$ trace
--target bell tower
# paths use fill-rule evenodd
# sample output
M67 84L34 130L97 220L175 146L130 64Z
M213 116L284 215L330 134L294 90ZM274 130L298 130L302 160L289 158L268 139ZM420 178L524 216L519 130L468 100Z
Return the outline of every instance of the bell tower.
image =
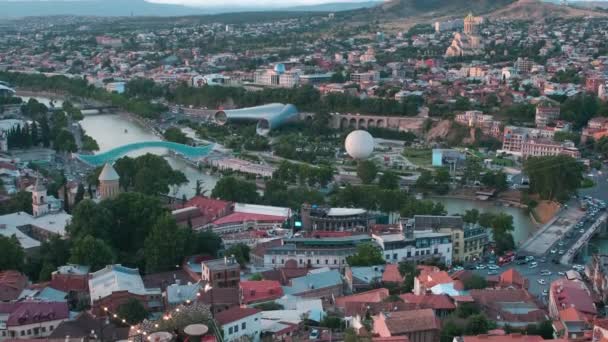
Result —
M50 205L47 201L47 190L45 186L41 183L39 178L37 178L32 193L32 208L33 216L36 217L42 216L49 212Z

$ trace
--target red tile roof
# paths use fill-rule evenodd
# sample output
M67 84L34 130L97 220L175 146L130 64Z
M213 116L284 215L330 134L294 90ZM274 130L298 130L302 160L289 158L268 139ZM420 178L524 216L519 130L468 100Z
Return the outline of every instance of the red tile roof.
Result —
M51 280L49 284L50 287L64 292L71 292L71 291L83 293L89 293L88 279L88 275L73 275L55 274Z
M541 321L547 319L547 315L535 298L529 292L524 289L501 288L501 289L470 290L470 294L483 312L489 317L500 317L500 321L512 323L528 323ZM520 307L525 305L527 310L513 311L508 308L513 304Z
M236 212L220 218L212 222L212 223L216 225L220 225L232 223L239 223L245 221L252 221L275 222L280 223L287 219L283 216L270 215L249 213Z
M372 342L408 342L410 341L408 337L406 336L394 336L390 337L374 337L372 338Z
M67 302L27 302L0 303L0 313L8 314L9 318L6 322L7 326L19 326L31 324L36 324L49 321L65 319L69 318L69 312Z
M371 303L376 303L382 301L389 296L389 290L385 288L380 288L372 290L351 295L336 298L335 303L336 307L340 307L344 308L346 304L350 302Z
M528 281L518 272L513 268L507 270L500 275L499 280L501 286L508 285L512 285L521 288L527 288Z
M407 293L399 296L407 303L413 303L417 304L421 308L428 308L438 310L452 310L456 308L453 302L448 295L436 295L432 294L424 295L416 295L412 293Z
M27 277L21 273L17 271L11 270L4 271L0 272L0 301L9 301L17 299L21 293L26 287L28 283Z
M584 283L574 280L560 279L553 282L550 287L551 295L550 299L554 300L558 308L574 307L584 314L595 315L597 314L597 310L594 304L594 302Z
M508 335L494 335L494 336L483 334L485 335L471 336L463 336L463 342L515 342L513 341L522 342L539 342L545 340L541 336L533 335L512 334Z
M256 302L267 301L277 299L283 296L283 291L281 285L278 281L270 280L263 280L259 281L241 281L239 285L240 289L242 303L247 304Z
M439 320L432 309L421 309L419 310L398 311L394 312L379 314L384 318L379 318L378 316L374 316L374 322L378 319L384 319L386 326L392 335L397 335L432 330L440 330L440 324Z
M570 307L559 311L560 320L565 322L580 321L585 321L586 319L584 315L574 307Z
M397 264L387 264L385 267L384 272L382 276L382 282L402 283L404 280L399 271L398 266Z
M247 317L254 315L262 311L254 308L250 308L234 307L216 314L215 317L216 321L221 325L223 325L240 320Z

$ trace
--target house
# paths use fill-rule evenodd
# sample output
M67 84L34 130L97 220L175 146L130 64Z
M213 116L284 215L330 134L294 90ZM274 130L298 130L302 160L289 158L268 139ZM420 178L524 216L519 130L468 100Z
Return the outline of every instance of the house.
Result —
M401 274L399 270L398 264L388 264L384 266L384 273L382 274L382 278L381 280L383 284L390 284L399 285L403 284L404 280L404 278Z
M283 285L289 285L290 279L301 277L307 275L310 269L303 267L298 267L296 260L288 260L282 268L269 270L262 272L261 273L264 279L269 280L274 280L278 281ZM271 240L274 241L279 241L277 240Z
M456 306L453 301L449 296L444 294L440 295L429 294L423 295L416 295L412 293L407 293L399 296L402 300L406 303L416 304L416 307L420 309L433 309L438 318L442 318L446 317L450 314L456 310Z
M60 323L69 319L69 312L67 302L44 302L22 301L24 302L0 303L0 320L3 324L0 325L0 341L8 338L15 339L31 339L49 336Z
M240 304L239 288L212 288L207 291L200 291L199 301L210 306L211 309L214 314L227 310L233 307L238 307Z
M234 257L225 257L222 259L217 259L204 261L201 263L202 268L201 281L208 283L213 287L237 287L240 280L240 266Z
M534 296L524 289L493 289L471 290L470 295L476 304L487 317L492 317L500 327L507 325L518 328L541 321L548 319L546 312L542 309L542 305L538 302Z
M559 319L561 310L568 308L575 308L590 320L596 317L598 313L596 308L590 291L587 287L584 282L576 280L569 280L561 278L551 283L549 291L549 304L548 302L549 314L552 319Z
M178 279L174 284L167 286L163 294L164 304L166 309L169 310L178 306L186 302L192 302L196 300L200 294L199 293L202 287L200 283L191 283L183 284Z
M50 287L64 292L73 293L84 295L88 295L89 287L88 289L89 268L88 266L69 264L67 265L61 266L55 271L51 275Z
M381 302L389 296L389 290L385 288L379 288L347 296L344 296L336 298L335 303L336 308L343 310L345 309L347 303L376 303Z
M309 274L305 276L292 279L289 286L284 286L283 290L285 294L306 298L317 298L328 299L338 297L343 294L343 282L341 274L336 270L332 270L324 272Z
M138 269L128 268L118 264L105 266L107 267L91 274L89 281L89 290L91 301L92 310L95 315L103 316L110 312L117 312L119 307L130 299L135 299L141 302L146 309L151 312L161 312L163 309L162 300L162 296L160 288L146 288L140 275Z
M373 317L373 331L381 337L406 336L413 342L434 342L439 341L440 331L440 321L435 315L432 309L420 309L418 310L413 310L390 312L383 312Z
M436 266L418 266L420 273L414 280L414 286L413 293L417 295L421 295L429 293L440 294L444 293L455 296L460 295L464 288L463 283L459 280L454 280L446 271L440 271Z
M373 288L377 284L381 284L382 276L384 272L384 265L375 265L377 266L357 267L347 267L345 271L345 279L348 289L352 292L357 292L367 290Z
M278 281L268 280L262 280L260 281L240 281L239 286L241 303L249 305L250 304L271 301L275 300L283 296L283 290L280 283Z
M129 327L124 327L118 326L111 322L107 325L104 318L96 318L86 311L79 314L74 320L64 321L59 324L50 335L49 339L54 339L66 341L67 337L82 340L86 340L91 338L91 331L101 341L111 341L126 340L129 336Z
M540 342L545 341L541 336L535 335L524 335L517 333L513 333L511 334L498 334L496 335L484 334L476 336L469 336L455 337L453 341L456 342Z
M11 270L8 270L0 272L0 302L11 301L16 300L22 292L28 285L28 278L23 274L17 271Z
M253 308L247 308L235 307L218 313L215 317L223 332L224 341L228 342L237 340L244 336L249 336L253 342L259 342L262 329L261 322L261 312L263 311Z
M199 229L203 227L207 224L213 221L232 213L233 209L233 203L231 202L200 196L195 196L189 200L180 208L173 211L172 214L178 223L185 225L187 225L189 221L193 229Z
M529 285L528 279L525 278L518 272L513 268L511 268L496 276L488 276L487 278L489 287L500 288L506 288L527 289Z
M556 336L570 340L575 340L584 337L587 333L591 331L592 326L588 320L588 318L574 307L570 307L559 311L559 319L553 321L553 326Z

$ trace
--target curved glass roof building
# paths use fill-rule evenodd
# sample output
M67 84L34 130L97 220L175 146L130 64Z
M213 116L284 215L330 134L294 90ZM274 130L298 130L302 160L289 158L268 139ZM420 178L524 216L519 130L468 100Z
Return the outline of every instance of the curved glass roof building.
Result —
M216 123L223 125L230 121L252 121L257 122L256 132L260 135L267 135L271 130L291 121L295 121L298 117L298 110L294 105L290 104L274 103L255 107L253 107L231 110L223 110L217 111L214 115L214 119Z

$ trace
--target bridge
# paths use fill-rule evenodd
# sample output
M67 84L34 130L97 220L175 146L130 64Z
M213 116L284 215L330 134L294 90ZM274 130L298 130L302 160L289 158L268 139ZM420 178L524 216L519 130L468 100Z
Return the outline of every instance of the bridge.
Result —
M606 231L607 222L608 218L608 214L604 213L582 234L579 238L568 250L561 258L560 263L566 265L571 264L577 254L578 254L582 251L586 252L586 248L587 248L592 237L597 233L601 233Z
M185 157L193 158L207 156L212 150L215 145L211 144L202 146L192 146L166 141L146 141L144 142L138 142L125 145L97 154L93 155L75 154L75 157L89 165L95 166L99 166L116 160L130 152L142 149L151 148L165 148L173 151Z

